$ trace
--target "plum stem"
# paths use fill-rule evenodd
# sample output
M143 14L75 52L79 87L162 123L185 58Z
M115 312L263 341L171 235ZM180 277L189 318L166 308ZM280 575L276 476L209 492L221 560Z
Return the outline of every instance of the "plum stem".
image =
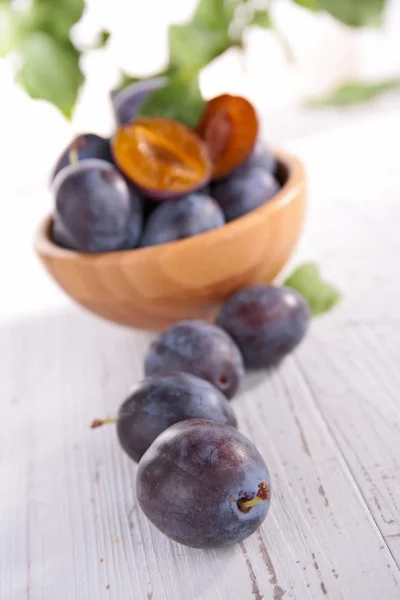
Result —
M79 161L79 156L77 147L74 145L72 145L69 152L69 160L71 165L77 164Z
M266 500L270 499L270 492L268 484L266 481L262 481L258 486L258 493L254 498L250 499L244 499L246 498L239 499L237 503L239 508L243 512L247 512L253 507Z
M243 509L247 509L251 508L264 501L266 500L257 496L256 497L250 500L244 501L240 501L240 508Z
M97 419L93 420L90 427L93 429L93 428L97 428L107 424L115 424L116 422L116 418L107 418L105 419L101 419L103 420Z

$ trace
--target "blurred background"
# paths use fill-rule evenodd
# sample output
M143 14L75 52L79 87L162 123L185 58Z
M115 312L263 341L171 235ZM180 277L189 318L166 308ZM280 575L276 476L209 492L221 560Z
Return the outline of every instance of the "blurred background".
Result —
M162 71L168 63L168 30L171 23L183 23L190 20L198 0L112 0L56 0L0 0L0 56L7 56L0 60L0 115L2 180L0 186L40 185L44 182L57 154L75 131L91 130L109 135L113 125L109 97L110 90L119 86L121 73L143 77ZM304 100L324 96L344 82L383 83L400 77L400 2L396 0L325 0L326 5L339 19L323 10L316 12L300 5L312 8L318 7L318 0L265 0L254 5L267 8L265 19L245 28L241 37L243 48L231 47L211 61L200 71L200 85L205 98L227 91L248 95L255 103L263 119L265 135L273 143L314 132L354 116L354 110L339 110L334 106L310 110L303 107ZM81 52L71 60L78 60L84 78L65 75L69 67L70 49L62 50L56 55L50 46L37 49L31 40L42 30L56 42L63 18L74 45ZM28 32L19 38L9 15L18 16L36 7L46 14L45 27L38 17ZM33 103L23 86L33 95L58 99L53 87L69 98L72 120L67 120L56 106L40 100ZM399 104L399 96L395 94L379 99L383 111ZM13 81L18 68L22 71L22 87ZM210 13L221 0L212 0L207 3ZM356 24L348 27L343 21ZM364 98L361 90L359 100ZM245 5L251 2L236 2Z
M400 64L400 0L224 0L79 0L0 0L0 165L0 215L3 225L1 240L3 269L15 270L24 244L27 253L37 221L50 209L52 200L47 184L50 171L58 154L76 132L91 131L109 136L113 129L110 93L132 78L144 78L161 72L172 65L192 69L193 64L205 99L226 91L248 96L255 103L261 118L264 136L272 145L283 145L294 140L399 110ZM193 14L201 15L200 38L192 36ZM228 6L234 18L227 24L221 15ZM9 304L16 305L15 294L9 294ZM8 259L11 248L14 260Z

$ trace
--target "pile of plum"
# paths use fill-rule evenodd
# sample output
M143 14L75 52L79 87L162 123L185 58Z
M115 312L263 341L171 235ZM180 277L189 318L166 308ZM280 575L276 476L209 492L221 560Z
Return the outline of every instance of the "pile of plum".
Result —
M157 116L138 117L137 112L146 96L163 82L157 79L140 85L134 84L113 97L113 105L118 127L110 140L91 133L81 134L73 140L61 155L53 171L52 185L55 201L52 232L53 241L64 248L86 253L98 253L152 246L190 237L212 230L257 208L275 196L280 188L276 174L277 166L275 158L259 139L259 126L256 113L250 102L239 96L222 95L207 102L195 131L175 120Z
M130 458L139 463L137 474L137 497L143 512L158 529L177 542L197 548L223 547L239 542L254 532L266 517L270 505L271 485L267 467L259 452L247 438L237 431L237 422L230 402L243 380L245 368L272 368L297 346L305 334L310 318L309 306L299 293L285 287L256 285L237 291L222 307L215 326L201 321L183 321L166 330L151 346L145 360L145 378L122 405L116 419L95 420L92 427L116 421L119 442ZM163 82L155 81L127 88L113 99L118 128L110 141L93 134L83 134L74 139L57 162L52 178L55 201L52 235L57 244L74 251L92 253L118 251L172 242L218 228L269 201L280 189L275 158L259 141L259 125L253 106L243 97L223 95L208 101L195 131L172 119L156 116L137 117L137 112L143 99Z
M238 291L222 307L215 325L196 320L182 321L161 334L151 345L145 358L145 378L119 408L117 419L94 420L92 427L116 422L119 442L129 457L138 463L136 491L140 507L152 523L167 536L180 543L197 548L213 548L227 546L241 541L253 533L265 519L270 506L271 484L268 469L260 453L246 437L237 431L237 422L230 402L242 383L246 367L250 369L274 367L297 346L306 333L310 318L309 306L301 295L289 288L264 285L253 285Z

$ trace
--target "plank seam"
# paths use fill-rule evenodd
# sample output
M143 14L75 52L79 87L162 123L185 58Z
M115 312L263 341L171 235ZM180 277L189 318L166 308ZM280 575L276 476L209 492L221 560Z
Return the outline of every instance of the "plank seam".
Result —
M400 565L397 561L391 549L388 544L386 539L379 527L378 523L374 516L364 495L356 479L352 469L343 451L338 442L337 437L334 432L324 414L319 403L317 395L312 385L300 360L297 355L293 355L294 361L303 380L311 396L316 407L328 430L332 439L337 447L339 454L343 460L346 467L363 502L375 525L380 537L392 558L400 574Z

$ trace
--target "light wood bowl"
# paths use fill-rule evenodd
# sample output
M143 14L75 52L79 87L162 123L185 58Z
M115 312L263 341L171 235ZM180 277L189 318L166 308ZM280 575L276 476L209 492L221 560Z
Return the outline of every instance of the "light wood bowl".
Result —
M178 321L190 318L212 320L220 304L235 291L250 284L273 281L289 259L300 235L305 211L305 175L303 166L296 157L281 152L276 154L279 162L278 177L284 185L275 198L254 211L215 230L191 238L153 247L100 254L83 254L61 248L51 241L52 217L48 216L41 223L36 234L35 249L47 270L66 293L84 307L101 316L117 323L144 329L161 330Z

